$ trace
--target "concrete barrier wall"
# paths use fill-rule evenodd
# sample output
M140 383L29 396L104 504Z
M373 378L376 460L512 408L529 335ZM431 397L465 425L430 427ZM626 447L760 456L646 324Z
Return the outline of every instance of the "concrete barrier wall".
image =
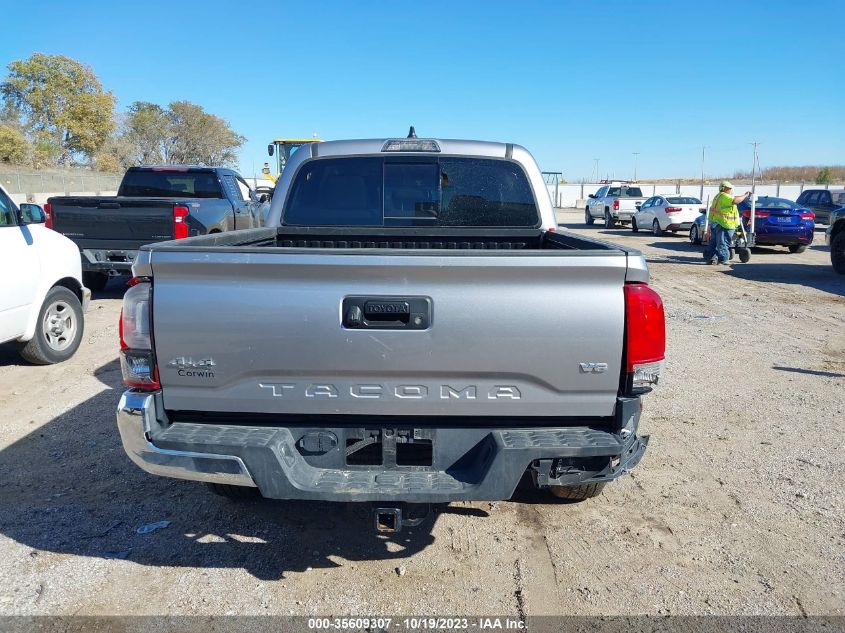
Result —
M572 207L583 208L586 204L588 195L596 193L603 185L599 183L585 183L583 184L571 184L547 185L550 198L556 207L561 208ZM678 194L700 198L703 202L707 202L718 193L718 184L708 184L703 187L699 184L686 184L678 185L674 184L636 183L642 190L644 197L650 197L656 195ZM841 189L843 185L785 184L776 183L756 185L755 190L756 196L774 196L795 200L803 190L820 188L835 189ZM751 189L751 185L735 185L735 191L737 195ZM554 199L557 190L557 200Z
M49 192L29 194L17 193L10 194L10 196L15 203L19 204L28 202L42 205L46 203L48 198L68 195L75 196L116 196L118 192L114 191L90 192L72 192L68 194L61 192Z

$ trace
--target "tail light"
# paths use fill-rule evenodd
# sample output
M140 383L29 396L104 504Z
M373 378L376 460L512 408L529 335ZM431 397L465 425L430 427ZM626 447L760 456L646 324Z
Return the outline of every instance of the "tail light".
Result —
M678 207L666 207L665 210L666 213L677 213L682 211L682 208Z
M769 216L769 212L765 211L755 210L755 218L765 218ZM743 212L743 216L747 218L750 218L750 210L748 210Z
M152 347L151 330L151 283L147 280L134 278L129 289L124 296L119 325L120 343L120 358L124 383L130 387L145 390L155 390L160 388L158 372Z
M619 200L617 199L613 201L613 209L616 211L620 210L619 209Z
M812 212L802 212L800 216L800 219L809 220L815 220L815 214Z
M187 206L173 206L173 233L174 239L183 239L189 237L189 229L187 221L189 210Z
M48 201L43 205L43 209L46 217L45 223L45 227L52 229L53 227L53 223L52 206Z
M659 295L645 283L631 283L624 286L626 321L626 353L627 391L632 394L645 393L658 383L665 355L665 320L663 304Z

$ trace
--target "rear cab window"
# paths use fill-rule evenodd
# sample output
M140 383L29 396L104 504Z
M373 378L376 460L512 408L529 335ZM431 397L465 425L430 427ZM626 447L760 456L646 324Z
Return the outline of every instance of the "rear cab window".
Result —
M509 160L454 157L381 156L315 159L303 164L295 176L285 206L283 224L295 226L339 226L416 227L420 226L535 227L540 223L538 207L526 175L518 164Z
M628 197L643 197L642 190L638 187L621 187L612 187L608 190L607 197L619 197L623 198Z
M125 175L117 195L123 196L142 197L179 197L202 198L223 198L219 181L214 172L207 170L175 169L130 169Z
M238 186L234 177L234 176L226 174L221 177L221 180L230 200L237 202L243 202L245 199L242 194L241 190Z

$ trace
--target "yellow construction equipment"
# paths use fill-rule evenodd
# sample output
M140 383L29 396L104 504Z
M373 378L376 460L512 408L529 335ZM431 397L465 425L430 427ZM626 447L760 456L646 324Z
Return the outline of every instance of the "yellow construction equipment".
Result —
M275 176L269 162L266 162L262 171L264 176L275 184L277 180L281 175L287 162L293 153L302 146L308 144L322 141L316 138L311 138L307 139L277 139L268 145L268 153L270 157L275 157Z

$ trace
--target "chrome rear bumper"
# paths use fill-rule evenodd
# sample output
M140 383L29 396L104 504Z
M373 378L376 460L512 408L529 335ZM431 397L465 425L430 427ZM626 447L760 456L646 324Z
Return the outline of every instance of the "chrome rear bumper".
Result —
M155 394L129 390L122 395L117 410L117 422L123 445L128 456L134 463L147 472L157 475L183 479L241 486L256 486L246 466L240 458L235 456L163 449L156 446L149 439L160 425L156 415Z
M116 417L126 453L142 469L153 474L184 479L259 488L265 498L334 501L362 501L432 503L473 500L500 500L509 498L528 470L539 487L612 481L632 469L642 459L649 437L637 435L639 400L635 398L619 399L615 414L604 429L585 424L529 428L521 425L486 427L479 425L414 428L333 426L278 426L240 424L222 417L213 423L184 420L170 423L165 419L161 392L126 391L121 398ZM348 449L361 444L379 446L379 456L365 454L358 463L350 463ZM400 451L399 444L428 451ZM398 442L398 436L421 441ZM380 442L365 442L375 436Z

